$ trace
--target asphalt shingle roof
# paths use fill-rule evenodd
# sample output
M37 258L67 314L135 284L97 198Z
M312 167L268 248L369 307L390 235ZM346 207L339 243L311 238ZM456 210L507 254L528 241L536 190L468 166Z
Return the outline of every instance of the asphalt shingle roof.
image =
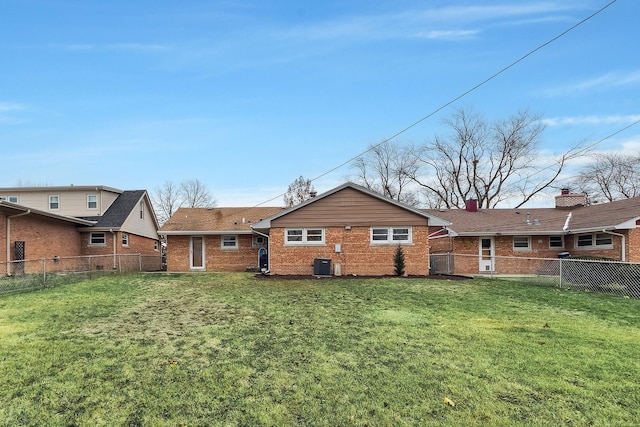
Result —
M126 190L128 191L123 191L102 216L81 217L85 219L97 222L93 227L107 227L114 228L121 227L133 210L137 208L138 203L145 193L145 190Z
M251 225L280 211L284 208L278 207L228 207L226 208L180 208L163 226L160 231L247 231L251 230Z

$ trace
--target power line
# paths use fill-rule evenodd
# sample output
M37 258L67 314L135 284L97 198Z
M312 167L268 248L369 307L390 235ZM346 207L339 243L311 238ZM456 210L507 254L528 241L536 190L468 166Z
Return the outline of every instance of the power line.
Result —
M370 147L366 150L354 156L310 180L313 182L330 174L341 168L367 153L384 144L394 139L420 124L451 105L493 80L505 72L526 59L530 56L551 44L564 36L573 30L590 20L614 4L618 0L613 0L608 3L593 13L544 43L531 50L525 54L493 74L431 112L382 141ZM256 205L255 207L263 205L284 196L287 193L282 193L274 197Z

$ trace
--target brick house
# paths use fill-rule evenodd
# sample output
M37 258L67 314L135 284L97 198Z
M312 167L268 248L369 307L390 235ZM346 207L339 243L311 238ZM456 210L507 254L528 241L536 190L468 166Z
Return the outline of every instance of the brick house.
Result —
M157 232L159 227L147 193L143 190L125 191L103 186L69 186L65 187L22 187L0 188L0 239L5 247L0 256L0 262L89 255L141 254L160 256L160 244Z
M159 233L165 236L167 241L167 271L244 271L248 269L259 269L259 259L267 252L267 236L251 229L252 224L278 212L283 211L281 207L231 207L227 208L181 208L164 224Z
M535 273L525 268L536 268L534 264L518 263L516 258L556 258L560 256L580 256L603 257L619 261L640 262L640 198L633 198L601 204L585 205L585 196L564 191L556 198L556 206L552 208L480 209L474 201L468 201L466 209L426 210L450 222L449 226L441 228L439 233L433 233L430 239L431 254L448 253L473 256L456 258L455 274L474 274L490 272L515 274L520 273ZM513 257L511 261L503 260L496 266L496 257Z
M432 226L444 226L449 223L434 215L397 202L353 183L346 183L293 207L284 210L253 225L252 229L269 237L269 273L277 275L394 275L393 257L400 244L405 256L405 270L407 275L425 275L429 273L429 260L428 235Z

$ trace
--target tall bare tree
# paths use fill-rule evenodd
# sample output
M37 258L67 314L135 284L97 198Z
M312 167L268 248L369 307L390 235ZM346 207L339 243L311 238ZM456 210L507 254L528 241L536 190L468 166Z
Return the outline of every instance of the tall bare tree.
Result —
M371 144L366 153L353 161L352 168L357 170L357 176L353 181L394 200L414 206L419 204L418 194L411 185L413 181L410 177L416 174L417 163L416 158L408 147L389 141L384 141L378 144Z
M315 195L315 190L310 179L305 179L302 175L289 185L287 192L283 195L285 206L290 207L309 199Z
M584 166L574 181L574 185L587 195L591 201L602 199L610 201L640 196L640 154L599 153L593 155L593 161Z
M215 206L216 202L208 189L203 183L196 179L192 179L176 184L170 181L165 181L162 186L156 189L151 195L151 199L160 225L164 224L180 207L211 207Z
M423 190L429 207L463 208L466 200L477 199L480 207L492 208L507 200L514 201L518 208L552 185L569 161L581 154L578 146L552 159L541 161L538 146L545 127L538 116L523 110L505 119L491 123L477 114L460 109L445 123L452 132L444 137L438 136L414 150L419 165L410 176Z
M216 202L206 185L197 179L191 179L182 182L180 185L180 192L184 201L184 206L192 208L207 208L215 206Z

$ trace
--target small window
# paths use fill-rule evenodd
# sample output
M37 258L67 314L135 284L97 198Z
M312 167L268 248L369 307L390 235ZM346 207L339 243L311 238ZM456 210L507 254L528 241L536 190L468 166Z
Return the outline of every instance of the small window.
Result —
M49 198L49 209L52 210L58 210L60 206L59 202L60 200L58 195L50 195Z
M129 237L127 233L122 233L122 246L124 247L128 247L129 245Z
M607 246L612 245L612 239L611 235L604 233L599 233L595 235L595 238L596 246Z
M18 203L18 196L0 196L0 201L7 201L11 203Z
M258 235L254 235L252 240L252 244L253 248L258 248L266 246L267 242L267 239L263 236Z
M159 243L158 241L154 241L154 251L158 251L159 249Z
M90 245L99 246L105 246L106 244L106 237L105 233L91 233L90 236Z
M143 220L144 218L144 203L142 200L139 204L139 211L140 219Z
M237 249L238 247L238 237L235 235L223 235L221 241L221 248L224 249Z
M564 245L563 236L549 236L549 247L552 248L564 248Z
M412 242L412 227L372 227L370 230L370 242L373 244L379 244L392 243L399 244Z
M577 241L577 246L580 247L588 247L593 245L593 241L592 236L591 234L586 234L582 235L579 235Z
M325 237L325 230L322 228L302 228L298 229L285 229L285 244L323 244Z
M90 209L97 209L97 195L88 195L87 198L87 208Z
M514 251L520 251L529 250L531 249L530 238L531 237L525 236L514 236L513 239L513 247Z

